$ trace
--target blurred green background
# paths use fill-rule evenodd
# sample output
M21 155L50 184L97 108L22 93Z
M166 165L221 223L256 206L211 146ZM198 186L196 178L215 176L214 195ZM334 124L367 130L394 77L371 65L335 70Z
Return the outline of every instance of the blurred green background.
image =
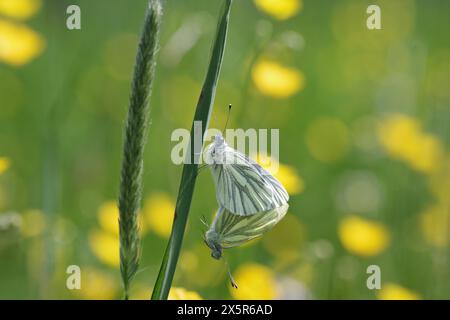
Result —
M366 9L374 1L278 0L235 0L233 5L229 36L211 126L222 129L229 102L234 105L228 128L280 128L280 170L275 174L291 193L290 211L278 225L260 239L225 253L240 289L235 290L229 287L225 263L213 260L202 240L201 215L211 217L217 205L209 172L202 173L197 184L171 298L236 299L450 299L449 249L450 233L450 40L448 36L450 1L380 0L382 30L368 30ZM117 210L115 204L118 192L123 126L126 113L136 47L147 1L0 0L0 299L113 299L122 297L118 261ZM132 299L149 298L171 227L181 168L170 161L172 130L190 127L206 68L221 0L165 1L161 46L151 104L151 125L146 149L142 219L143 250L140 270L133 284ZM81 30L66 29L66 8L73 3L81 7ZM67 266L79 265L82 273L81 291L66 289ZM369 265L380 266L382 290L369 290L366 285Z

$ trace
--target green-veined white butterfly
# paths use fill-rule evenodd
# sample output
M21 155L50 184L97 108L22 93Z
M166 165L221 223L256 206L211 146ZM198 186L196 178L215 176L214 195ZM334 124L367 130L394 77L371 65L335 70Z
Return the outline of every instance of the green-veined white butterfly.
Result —
M289 198L288 193L279 181L257 163L238 151L228 146L221 134L217 134L212 143L205 149L205 160L211 170L216 187L216 195L219 205L230 212L240 216L246 216L268 211L278 208L286 204Z
M260 236L265 232L269 230L277 224L285 215L289 206L287 203L279 207L268 211L256 213L255 215L241 216L232 213L223 207L219 207L212 223L205 235L205 242L212 251L211 256L216 259L220 259L222 255L222 250L225 249L235 247Z
M237 215L230 212L221 205L218 210L211 225L203 237L206 244L211 250L211 256L218 260L222 257L223 249L231 248L242 244L258 237L275 226L285 215L289 206L287 203L280 207L267 211L257 213L252 215L242 216ZM233 287L238 288L238 287L231 274L228 266L228 274Z

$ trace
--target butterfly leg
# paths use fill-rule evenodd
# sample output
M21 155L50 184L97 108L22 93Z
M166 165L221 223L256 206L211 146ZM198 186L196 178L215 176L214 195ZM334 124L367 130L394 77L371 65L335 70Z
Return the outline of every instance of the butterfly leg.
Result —
M204 215L202 215L202 218L201 216L200 220L204 226L207 226L205 227L209 228L209 225L206 221L206 219Z

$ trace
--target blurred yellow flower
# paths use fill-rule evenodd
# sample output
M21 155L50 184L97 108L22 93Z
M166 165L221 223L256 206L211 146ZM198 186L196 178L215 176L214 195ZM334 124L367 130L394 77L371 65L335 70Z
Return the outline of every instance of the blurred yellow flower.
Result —
M204 300L198 293L193 291L189 291L183 288L177 287L172 287L169 292L168 300ZM152 289L144 286L140 286L137 290L133 290L131 297L132 300L147 300L151 297Z
M387 228L383 224L364 219L357 216L349 216L342 220L340 224L339 223L338 233L340 240L344 248L353 254L365 257L374 256L379 254L386 249L390 242L390 234Z
M290 195L293 195L302 193L304 189L304 182L298 173L296 168L292 166L280 163L274 159L260 153L253 157L258 163L276 177L286 189Z
M41 6L42 5L41 0L0 0L0 14L1 14L17 19L27 19L37 13Z
M101 228L107 231L117 235L119 234L119 226L118 222L119 216L119 212L116 201L107 201L101 205L98 211L98 218Z
M439 247L445 247L449 244L450 236L450 212L447 206L438 204L436 204L426 209L420 216L420 227L423 235L427 243L434 246Z
M202 298L198 293L193 291L189 291L183 288L176 287L172 287L169 292L168 299L169 300L202 300Z
M378 126L378 136L381 144L392 157L405 162L410 165L413 169L426 173L431 173L439 168L442 162L443 152L443 148L438 138L430 134L424 133L418 120L408 116L399 114L393 114Z
M89 244L92 251L97 258L102 262L112 267L118 267L120 262L119 255L119 240L118 236L101 230L96 229L91 231L89 237Z
M146 223L149 229L151 229L158 235L166 238L170 235L173 219L175 207L175 203L170 196L164 193L155 193L148 198L145 203L144 208L144 214Z
M262 94L276 98L288 98L304 88L305 82L303 74L298 70L280 65L276 62L263 59L255 64L252 71L252 75L253 81L256 87Z
M10 166L10 160L8 158L4 157L0 157L0 175L6 171Z
M387 284L383 284L381 289L377 292L377 295L378 299L383 300L416 300L420 299L420 296L416 293L395 283L385 283Z
M318 160L326 163L330 163L338 161L346 155L350 147L349 131L346 125L341 120L327 117L323 117L314 121L308 128L306 134L306 144L312 156Z
M21 231L24 237L32 237L37 236L43 233L45 229L47 224L46 222L46 218L43 212L37 209L33 209L25 212L22 216L22 222Z
M234 299L243 300L256 300L254 299L268 300L275 299L277 295L276 283L274 275L270 269L264 266L256 264L244 264L237 269L235 273L235 280L240 289L230 288L230 293Z
M254 0L255 5L261 10L277 19L284 20L289 18L297 14L301 9L303 5L302 0Z
M118 290L118 279L115 279L101 271L88 267L81 267L81 290L75 290L78 295L85 299L92 300L110 300L116 298Z
M119 235L119 210L116 201L110 200L105 202L99 207L98 212L98 218L100 227L104 230L116 235ZM142 214L138 214L139 226L139 230L141 235L145 233L146 230L144 221L143 220Z
M10 22L0 19L0 60L9 64L17 66L24 65L40 54L43 50L44 46L44 41L41 36L31 29L24 25Z

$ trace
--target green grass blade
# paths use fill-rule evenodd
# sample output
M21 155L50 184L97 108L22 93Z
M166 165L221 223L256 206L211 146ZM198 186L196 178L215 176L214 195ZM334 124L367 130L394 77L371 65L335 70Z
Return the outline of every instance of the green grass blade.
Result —
M125 127L120 189L119 196L120 268L125 294L125 299L128 299L130 284L138 268L140 251L140 243L138 219L138 214L141 202L143 159L149 116L149 99L155 71L155 61L158 48L160 24L162 13L161 5L159 0L150 0L141 36L135 63L128 113Z
M160 300L167 299L175 271L181 247L189 211L194 190L198 168L198 165L194 161L193 143L191 143L191 164L184 164L176 205L171 235L168 243L154 288L152 295L152 299ZM225 4L222 14L219 19L218 28L206 77L198 102L191 131L191 142L194 138L194 121L201 121L202 125L202 138L208 126L213 104L225 46L229 20L229 16L232 0L225 0Z

